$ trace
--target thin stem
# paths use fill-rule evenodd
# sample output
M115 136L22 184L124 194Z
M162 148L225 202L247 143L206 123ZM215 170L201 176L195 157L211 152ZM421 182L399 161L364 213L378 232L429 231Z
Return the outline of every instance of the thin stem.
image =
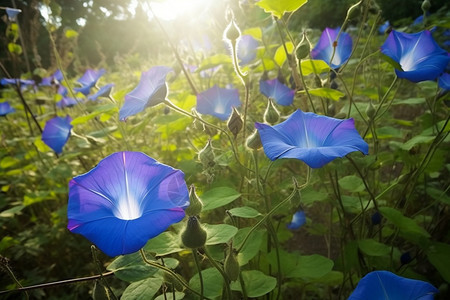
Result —
M229 283L230 283L230 280L227 275L223 269L214 259L210 254L209 251L206 246L203 247L205 255L213 266L219 271L222 276L224 280L224 284L228 299L231 300L232 300L232 295Z
M203 276L201 272L201 269L198 257L197 251L196 249L192 249L192 252L194 259L198 272L200 284L200 300L202 300L204 297L204 287Z
M112 299L116 300L118 299L113 292L108 282L107 282L102 274L101 263L99 259L98 258L96 251L96 248L93 244L91 247L91 251L93 258L95 264L98 270L100 277L100 279L103 284L107 289L109 293L108 294L112 296Z

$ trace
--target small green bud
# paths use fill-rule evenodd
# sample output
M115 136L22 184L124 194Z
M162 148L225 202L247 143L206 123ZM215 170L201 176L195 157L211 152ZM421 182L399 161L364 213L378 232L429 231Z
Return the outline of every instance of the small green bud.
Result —
M376 110L372 102L373 101L370 101L368 107L367 105L366 114L369 118L369 119L373 119L374 115L375 117Z
M214 165L215 164L214 160L215 158L214 153L211 142L211 139L209 139L207 143L203 149L199 151L198 156L198 158L200 161L204 166L205 167L210 167Z
M351 19L355 18L359 15L360 11L358 8L361 2L358 2L350 7L347 12L347 18Z
M310 53L310 46L308 42L306 42L301 44L297 47L296 52L297 59L302 60L300 59L305 59Z
M246 142L246 146L251 149L256 150L262 147L262 143L260 137L259 132L255 129L253 133L247 138Z
M237 40L241 35L241 32L239 28L235 22L234 19L232 19L224 31L224 39L232 42Z
M203 202L202 201L198 196L195 191L195 186L191 184L189 192L190 205L186 208L185 213L189 216L196 216L200 214L202 210L203 206Z
M235 139L237 135L241 130L243 126L243 121L241 116L235 107L233 107L233 110L231 115L229 119L228 118L227 126L230 131L234 135Z
M235 281L239 278L240 268L240 267L233 249L230 247L226 257L224 261L224 270L228 277L231 281Z
M421 8L423 12L427 12L430 9L431 5L431 4L429 0L424 0L421 5Z
M184 246L188 248L192 248L193 249L202 247L206 243L207 233L201 225L197 217L191 216L188 220L186 226L184 230L181 234L181 240Z
M278 111L273 102L272 98L269 98L268 100L268 104L264 113L264 121L267 123L272 125L279 121L280 115L279 111Z

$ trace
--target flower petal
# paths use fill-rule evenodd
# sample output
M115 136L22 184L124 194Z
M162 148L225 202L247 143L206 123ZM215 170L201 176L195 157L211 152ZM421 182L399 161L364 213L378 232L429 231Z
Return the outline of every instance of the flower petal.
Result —
M444 73L444 74L440 76L438 81L439 87L440 87L445 90L449 91L450 89L450 73Z
M1 102L0 105L0 116L5 116L10 113L14 112L15 110L14 108L10 106L9 102Z
M340 29L339 27L335 29L327 28L323 31L319 40L315 47L311 51L311 57L315 59L319 59L324 61L328 64L334 69L338 68L348 60L351 54L352 50L352 38L348 33L342 32L341 33L338 40L335 52L333 56L333 44L339 33ZM334 57L330 64L330 60L332 56Z
M276 78L274 79L265 81L261 80L260 83L260 90L262 94L269 98L273 98L278 104L286 106L291 105L295 94L295 90L290 89L290 88L283 84Z
M351 300L379 300L384 299L389 300L416 299L434 299L433 295L440 291L428 283L423 281L404 278L387 271L375 271L369 273L360 280L356 288L348 299Z
M55 117L46 122L46 124L42 133L42 141L55 151L57 154L61 153L63 148L70 136L70 132L72 127L73 127L70 123L72 120L70 116L66 116L65 118L59 117Z
M88 97L88 99L92 101L96 101L98 98L99 97L108 97L110 94L112 90L112 88L116 85L112 84L107 84L99 89L95 94Z
M239 98L239 91L236 89L227 89L219 88L216 84L213 87L197 95L197 103L196 108L198 112L202 114L206 114L214 116L222 120L227 120L231 114L233 107L239 107L241 104Z
M240 60L240 65L245 65L249 63L255 59L256 57L256 50L258 46L258 42L250 35L243 35L239 38L237 46L237 55Z
M304 211L300 210L301 211L298 211L293 215L291 223L290 222L287 226L288 229L294 230L292 229L297 229L299 228L306 223L306 216Z

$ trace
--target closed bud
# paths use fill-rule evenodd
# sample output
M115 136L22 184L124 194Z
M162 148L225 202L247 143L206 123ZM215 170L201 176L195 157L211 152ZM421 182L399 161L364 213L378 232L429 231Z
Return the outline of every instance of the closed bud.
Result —
M189 192L190 205L185 209L185 213L189 216L198 216L201 212L203 207L203 203L201 199L198 196L195 191L195 186L191 184Z
M262 143L260 137L259 132L255 129L253 133L247 138L246 142L246 146L251 149L256 150L262 147Z
M280 115L279 111L277 109L274 105L272 98L269 98L267 107L264 113L264 121L269 124L273 125L275 123L279 121Z
M243 126L243 121L241 116L235 107L233 107L233 110L231 115L228 120L227 125L230 132L234 135L235 139L237 135L241 130Z
M296 56L298 60L300 60L306 58L310 53L310 45L307 39L306 39L304 35L303 38L301 42L298 45L296 49Z
M347 12L347 18L352 19L358 16L360 11L358 8L358 7L361 2L358 2L350 7Z
M368 107L367 105L366 114L369 118L369 119L373 119L374 115L375 117L376 110L372 102L373 101L370 101Z
M382 216L378 211L376 212L371 216L371 220L373 225L378 225L380 224L382 219Z
M241 33L239 28L235 22L234 19L232 19L224 31L224 39L229 41L234 42L241 36Z
M424 0L422 3L421 8L423 12L427 12L430 9L431 5L430 1L428 0Z
M197 217L191 216L188 220L185 228L181 234L181 240L184 246L188 248L193 248L191 249L199 248L205 245L207 234L205 230L201 225Z
M224 262L224 270L228 277L231 281L235 281L239 278L240 268L240 267L235 254L232 248L233 247L230 247Z
M202 164L206 167L210 167L214 165L215 164L214 159L215 158L211 142L211 139L209 139L207 143L203 149L202 148L198 154L198 158Z

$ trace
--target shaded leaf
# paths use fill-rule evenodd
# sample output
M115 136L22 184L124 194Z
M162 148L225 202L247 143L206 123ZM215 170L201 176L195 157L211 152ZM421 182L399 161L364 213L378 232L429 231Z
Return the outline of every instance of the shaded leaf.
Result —
M245 290L248 297L259 297L267 294L273 290L276 287L277 281L274 277L266 275L260 271L256 270L251 270L249 271L242 271L242 275L245 286ZM242 291L241 285L239 281L231 282L231 289L235 291Z
M207 191L201 195L201 199L202 199L204 204L203 211L211 210L212 209L223 206L232 202L240 197L240 193L234 189L229 187L218 187Z

